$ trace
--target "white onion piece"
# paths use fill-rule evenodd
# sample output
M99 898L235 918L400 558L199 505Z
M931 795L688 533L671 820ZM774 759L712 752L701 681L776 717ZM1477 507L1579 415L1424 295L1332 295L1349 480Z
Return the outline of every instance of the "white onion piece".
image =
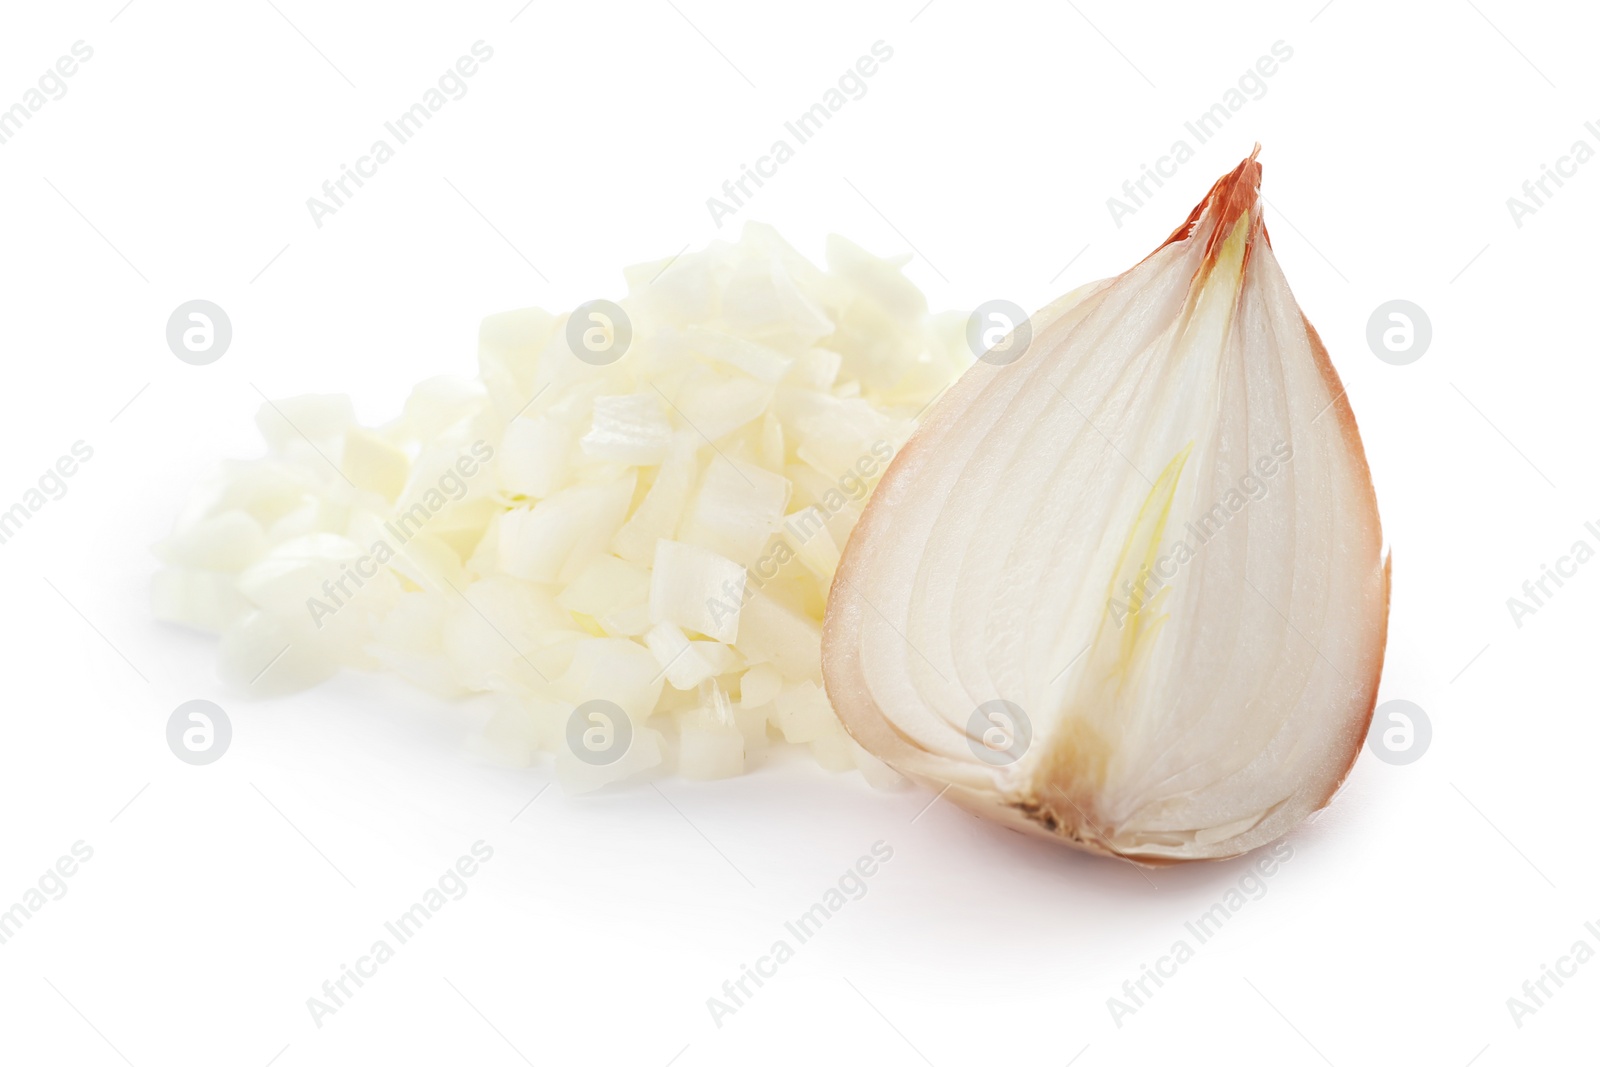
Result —
M512 509L499 516L499 565L510 575L547 583L576 576L592 556L598 553L623 522L633 495L634 481L631 475L595 484L570 487L530 507Z
M598 396L593 403L593 424L579 443L589 458L614 461L637 466L651 466L661 464L674 433L656 393L647 392L613 396Z
M1258 195L1260 168L1253 156L1220 181L1167 243L1121 276L1080 290L1033 317L1031 343L1016 362L979 362L944 396L886 473L844 550L828 608L823 661L829 696L851 735L880 759L986 816L1092 850L1150 863L1232 856L1276 839L1330 799L1360 751L1376 695L1386 636L1388 585L1375 497L1351 408L1322 344L1296 304L1266 238Z
M698 489L681 522L679 535L682 539L705 546L744 566L750 566L758 560L778 527L790 494L790 486L786 477L751 464L740 464L730 460L720 460L707 465Z
M698 545L664 540L657 541L650 596L650 611L654 622L667 621L720 641L732 642L737 640L746 579L745 568L710 549Z
M570 454L572 446L572 429L551 415L539 418L519 418L507 425L501 446L498 469L502 486L511 495L542 499L565 487L569 471Z

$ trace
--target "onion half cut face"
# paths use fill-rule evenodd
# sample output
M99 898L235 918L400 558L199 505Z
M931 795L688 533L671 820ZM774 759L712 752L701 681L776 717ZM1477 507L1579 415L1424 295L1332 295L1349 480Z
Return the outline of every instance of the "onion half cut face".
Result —
M1277 839L1330 799L1353 765L1369 726L1385 650L1389 581L1374 490L1349 401L1320 339L1298 306L1270 246L1258 199L1261 169L1253 154L1219 182L1163 245L1122 275L1083 287L1036 314L1021 358L977 361L942 398L888 470L845 548L830 595L822 645L827 692L847 731L872 754L978 813L1094 851L1147 863L1230 857Z

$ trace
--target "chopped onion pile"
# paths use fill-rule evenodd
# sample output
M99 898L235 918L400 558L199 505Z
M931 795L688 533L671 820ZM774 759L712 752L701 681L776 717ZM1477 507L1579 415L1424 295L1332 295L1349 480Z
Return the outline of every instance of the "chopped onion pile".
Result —
M839 555L871 489L925 407L970 360L960 314L933 315L899 266L832 237L820 271L763 225L747 224L740 242L626 270L630 294L617 305L594 302L565 317L530 308L492 316L481 325L478 381L434 378L417 385L395 421L364 429L346 396L307 395L264 405L256 418L271 455L229 464L195 496L158 552L153 598L157 617L221 634L221 675L257 693L288 691L321 682L342 667L385 668L438 695L497 694L498 707L484 734L495 754L521 765L548 751L569 790L587 790L660 765L694 779L739 774L772 743L804 744L827 769L861 768L876 784L899 780L843 732L821 687L820 624ZM620 708L626 722L589 712Z

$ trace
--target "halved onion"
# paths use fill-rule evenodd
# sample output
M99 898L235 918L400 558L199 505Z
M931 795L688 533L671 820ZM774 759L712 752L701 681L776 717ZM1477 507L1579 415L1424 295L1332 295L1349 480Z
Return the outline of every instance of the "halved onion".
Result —
M1385 645L1389 583L1374 492L1352 411L1322 343L1298 306L1272 252L1259 205L1260 167L1254 154L1221 180L1163 245L1123 275L1082 288L1034 316L1022 358L978 362L950 389L890 466L848 542L829 598L822 651L827 693L850 734L871 753L976 812L1086 849L1149 863L1233 856L1276 839L1330 799L1358 756L1375 701Z

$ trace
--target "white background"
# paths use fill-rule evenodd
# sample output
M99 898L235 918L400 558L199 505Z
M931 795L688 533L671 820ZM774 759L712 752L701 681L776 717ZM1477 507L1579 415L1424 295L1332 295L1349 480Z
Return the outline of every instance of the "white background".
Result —
M75 5L9 5L0 19L0 106L8 106L79 39L95 56L0 152L2 343L0 506L9 506L80 438L95 456L0 554L6 696L0 759L0 908L12 904L79 839L95 854L0 953L0 1060L9 1063L133 1064L542 1063L706 1064L1512 1064L1592 1062L1600 962L1589 964L1519 1029L1505 1002L1600 920L1600 868L1592 844L1598 722L1594 679L1598 562L1517 628L1505 604L1600 519L1594 473L1596 160L1517 228L1505 202L1599 120L1593 11L1500 1L1177 4L726 2L363 4L102 0ZM254 702L214 680L214 643L149 618L150 544L165 534L190 485L222 457L259 454L252 418L262 396L349 391L368 422L390 418L416 379L475 370L475 327L485 313L622 294L621 266L704 244L717 234L704 203L880 39L895 56L737 217L769 221L815 259L832 230L883 254L916 251L908 271L938 309L1004 296L1029 308L1144 256L1259 138L1274 248L1351 392L1394 555L1394 599L1382 698L1415 700L1433 720L1433 747L1410 767L1363 757L1331 810L1290 838L1295 858L1144 1007L1115 1026L1105 1004L1246 873L1249 860L1149 872L1018 838L914 790L886 794L795 760L730 782L648 784L573 800L543 788L550 772L493 769L463 746L482 709L438 704L386 677L348 676L296 697ZM479 838L495 856L431 924L319 1030L305 1004ZM480 38L495 57L348 205L316 229L304 204ZM747 1006L718 1029L705 1004L879 839L895 857ZM1213 141L1119 229L1105 203L1281 39L1294 54ZM180 364L163 341L171 309L194 297L219 302L233 319L233 348L211 367ZM199 696L229 709L233 747L209 768L180 764L163 740L171 709ZM1416 301L1433 320L1432 348L1409 367L1380 363L1364 342L1368 315L1393 297Z

